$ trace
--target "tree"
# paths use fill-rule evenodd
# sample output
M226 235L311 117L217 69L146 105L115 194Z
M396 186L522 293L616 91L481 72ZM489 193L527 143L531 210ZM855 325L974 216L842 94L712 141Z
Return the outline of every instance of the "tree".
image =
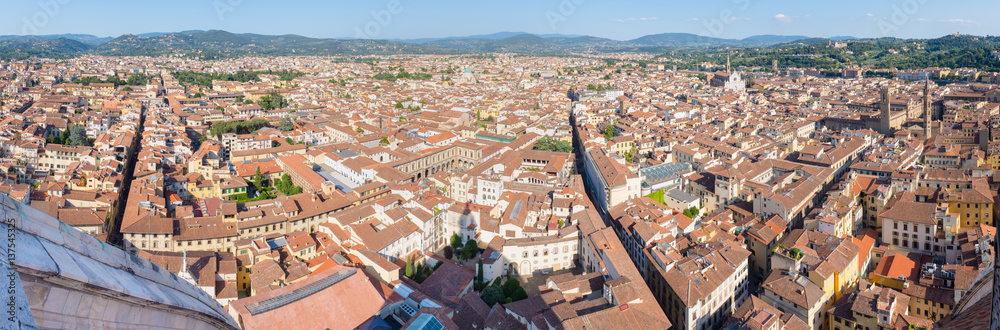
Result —
M526 292L523 288L519 286L512 295L508 297L509 302L514 302L529 298Z
M467 260L475 257L478 252L478 247L477 243L475 239L471 239L466 241L465 245L462 249L463 260Z
M282 178L283 184L286 186L291 186L293 185L292 181L290 177L287 173L283 173Z
M66 144L78 146L83 146L88 144L87 136L85 127L82 125L76 124L78 125L72 125L70 126L68 139Z
M683 213L686 216L693 219L693 218L697 217L700 213L700 209L695 206L693 206L689 208L684 210Z
M522 289L519 281L515 278L511 277L506 280L502 285L503 293L505 297L511 297L518 289Z
M428 268L427 268L422 264L424 263L418 263L418 264L414 266L414 270L413 271L414 273L412 279L418 283L421 283L428 277L429 273L427 273Z
M387 137L382 137L379 142L381 144L388 144L390 143Z
M70 131L68 128L67 130L61 131L60 134L59 144L68 144L69 139L70 135Z
M568 142L560 140L547 136L545 136L537 141L533 148L535 150L540 150L562 152L572 152L572 145Z
M405 267L405 276L411 278L413 277L413 265L411 257L408 256L407 259Z
M294 129L294 121L289 117L284 117L286 118L282 118L279 124L278 129L282 131L290 131Z
M364 131L364 129L360 127L356 127L355 131L359 133L363 133Z
M497 286L490 286L484 289L481 297L486 304L491 307L498 303L502 303L506 301L502 288Z
M610 140L614 135L614 125L610 124L605 124L605 129L604 136L606 140Z
M450 246L456 251L454 252L459 252L462 247L462 240L460 236L456 233L455 233L451 236L450 241Z
M286 141L288 145L293 145L294 143L294 142L290 137L286 137L285 140Z
M258 191L262 189L263 187L263 176L260 170L260 169L259 165L256 169L256 172L253 178L253 182Z
M476 279L475 287L476 291L480 291L484 290L485 284L483 281L484 276L483 263L481 257L478 261L478 265Z
M454 254L454 249L450 246L445 246L443 250L443 251L445 258L450 260L453 258Z
M265 119L258 118L250 121L222 121L213 123L210 129L211 135L221 138L221 135L228 133L247 134L254 132L263 127L267 127L268 123Z
M261 97L258 101L259 105L266 110L270 110L287 107L289 105L288 101L283 98L280 93L276 91L272 91Z

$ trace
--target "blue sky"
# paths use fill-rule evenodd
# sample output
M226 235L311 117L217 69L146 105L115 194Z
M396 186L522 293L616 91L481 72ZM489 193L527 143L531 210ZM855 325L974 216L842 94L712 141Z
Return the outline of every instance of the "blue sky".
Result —
M0 13L0 34L49 34L76 33L109 36L134 33L219 29L237 33L290 34L327 38L362 37L385 39L458 36L510 31L521 31L539 34L554 33L588 35L625 40L645 35L669 32L683 32L723 38L740 38L761 34L802 35L822 37L838 36L877 37L885 36L931 38L951 33L986 35L1000 31L1000 23L990 17L1000 9L1000 0L943 1L939 0L842 0L838 1L782 0L623 1L569 0L437 1L433 0L317 1L189 0L157 2L140 1L30 0L5 2Z

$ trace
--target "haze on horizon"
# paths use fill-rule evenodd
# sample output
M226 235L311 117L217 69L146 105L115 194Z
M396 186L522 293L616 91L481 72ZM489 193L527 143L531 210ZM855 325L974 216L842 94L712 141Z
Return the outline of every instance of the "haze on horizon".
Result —
M389 0L368 2L340 1L303 1L292 4L242 0L180 1L161 3L116 0L104 1L98 4L68 0L40 0L8 3L0 14L0 35L89 34L102 37L153 32L171 32L218 29L236 33L254 33L271 35L292 34L323 38L403 39L450 37L508 32L585 35L621 40L629 40L645 35L676 32L731 39L767 34L819 37L847 36L862 37L934 38L953 33L984 35L1000 30L1000 24L989 16L1000 8L1000 2L985 0L962 1L959 7L952 2L920 0L846 0L837 2L725 0L708 3L685 1L630 1L560 0L534 1L520 0L485 2Z

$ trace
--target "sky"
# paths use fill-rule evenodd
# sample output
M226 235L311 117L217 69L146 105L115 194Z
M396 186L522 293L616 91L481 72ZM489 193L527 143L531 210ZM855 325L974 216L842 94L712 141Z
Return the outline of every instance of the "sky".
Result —
M645 35L672 32L690 33L719 38L739 39L754 35L770 34L821 37L844 36L871 37L934 38L953 33L988 35L1000 30L1000 22L990 17L1000 9L1000 0L841 0L837 1L785 0L661 0L657 1L549 0L456 1L404 0L344 1L175 0L162 2L110 0L29 0L25 1L6 1L0 14L0 35L49 34L91 34L101 37L143 33L217 29L236 33L289 34L326 38L404 39L475 35L502 32L525 32L539 34L589 35L620 40L629 40Z

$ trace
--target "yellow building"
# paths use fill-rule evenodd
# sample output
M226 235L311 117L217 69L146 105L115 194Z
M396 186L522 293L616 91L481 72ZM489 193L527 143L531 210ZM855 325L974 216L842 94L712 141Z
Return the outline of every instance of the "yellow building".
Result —
M981 225L994 226L995 203L992 197L994 193L990 188L985 178L977 178L972 181L971 188L963 189L947 190L945 198L949 206L949 211L959 215L958 228L970 228Z
M951 295L953 297L954 293L949 290L924 286L919 284L911 283L902 291L910 296L908 307L910 315L918 316L936 322L950 314L954 306L946 301L934 301L927 298L939 297Z
M827 309L826 316L826 329L837 330L866 329L892 329L909 328L912 320L919 324L926 323L907 317L907 308L911 298L905 294L891 288L881 287L864 282L857 289L857 293L846 296L835 303L832 308Z
M851 238L837 238L821 231L796 229L784 239L782 245L777 246L772 257L772 270L788 270L792 268L803 270L811 282L823 290L823 294L819 300L822 305L818 310L825 311L832 307L836 301L853 292L858 282L859 270L859 255L861 248L852 242ZM828 320L818 320L822 324L826 324ZM826 313L820 313L820 317L825 317Z

